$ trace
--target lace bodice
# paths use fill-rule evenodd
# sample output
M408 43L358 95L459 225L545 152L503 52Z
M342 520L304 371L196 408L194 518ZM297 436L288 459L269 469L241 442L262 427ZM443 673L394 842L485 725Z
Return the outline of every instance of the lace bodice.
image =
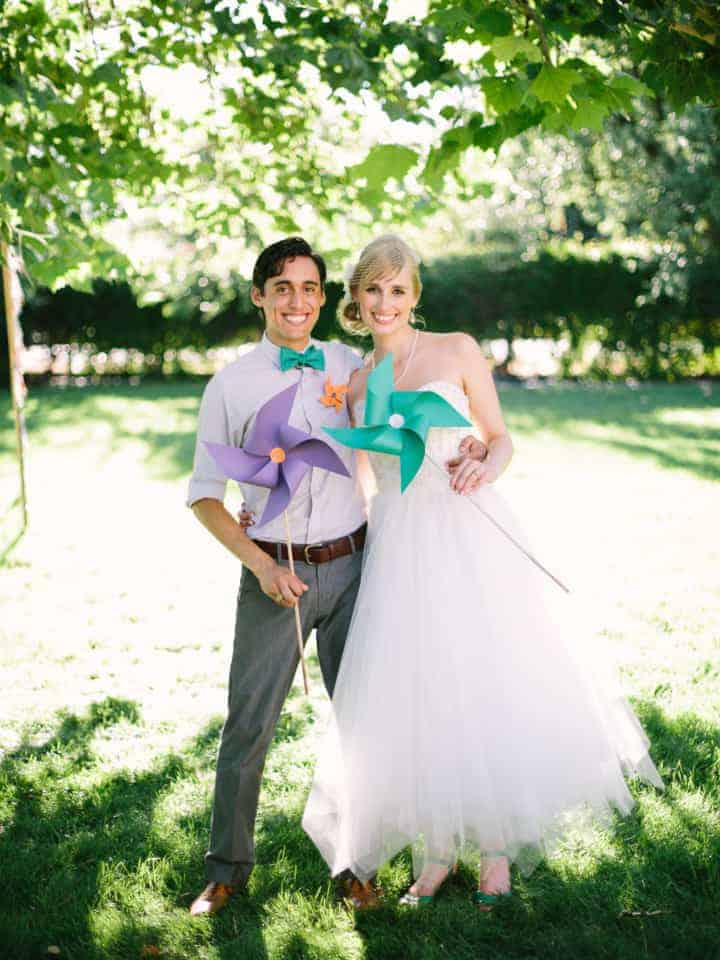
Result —
M427 491L432 492L447 488L448 480L444 467L445 462L457 454L460 441L470 433L475 433L474 427L430 427L426 439L426 458L411 485L413 492ZM378 494L400 494L400 458L389 454L369 453L369 458L375 477ZM418 389L435 392L453 406L457 411L470 420L468 398L460 386L445 380L432 380ZM353 412L356 425L363 424L364 400L354 404ZM443 469L439 470L434 464L439 464Z

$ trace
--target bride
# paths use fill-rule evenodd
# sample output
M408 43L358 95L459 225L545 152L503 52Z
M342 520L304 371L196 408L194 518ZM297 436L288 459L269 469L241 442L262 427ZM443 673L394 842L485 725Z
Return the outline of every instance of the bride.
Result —
M391 352L397 390L436 392L473 423L489 451L483 462L467 456L444 473L440 466L453 458L466 428L430 428L426 442L426 459L409 487L401 494L398 457L369 453L378 491L372 502L362 581L334 694L331 724L323 739L303 824L335 875L349 868L364 882L404 846L412 846L414 881L401 902L412 905L429 902L460 857L480 863L476 902L485 910L510 890L510 863L530 870L572 826L628 812L633 804L624 775L639 775L658 786L663 784L647 752L648 740L616 684L602 688L569 613L570 601L481 513L480 506L522 544L526 538L495 485L511 459L512 447L489 368L475 340L463 333L435 334L418 330L412 321L421 290L418 258L403 241L389 234L374 241L362 252L349 280L349 296L341 308L344 328L372 335L374 348L365 367L352 376L348 397L353 422L361 425L368 375Z

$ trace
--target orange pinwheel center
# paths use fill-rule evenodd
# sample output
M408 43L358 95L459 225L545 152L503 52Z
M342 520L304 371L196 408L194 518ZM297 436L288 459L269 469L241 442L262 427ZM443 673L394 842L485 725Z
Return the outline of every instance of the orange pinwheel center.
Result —
M282 447L276 447L270 450L270 460L275 463L279 464L284 462L286 458L286 453Z

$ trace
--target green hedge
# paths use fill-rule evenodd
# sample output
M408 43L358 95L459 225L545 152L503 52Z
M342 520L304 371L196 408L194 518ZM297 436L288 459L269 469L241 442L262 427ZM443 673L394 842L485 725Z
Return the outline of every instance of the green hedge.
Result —
M572 362L587 335L600 342L601 350L592 373L609 376L616 367L625 367L623 372L644 378L669 378L705 372L717 373L720 344L720 292L716 281L720 273L720 258L707 259L687 267L687 293L683 300L649 296L658 273L658 263L626 260L615 254L600 260L556 256L544 251L537 259L526 262L486 256L447 259L433 262L425 270L421 312L432 329L468 331L480 339L549 337L554 339L565 338L571 343L566 365ZM620 353L625 363L613 362Z
M432 331L465 330L482 340L544 337L569 339L571 360L588 334L603 346L594 371L600 375L610 375L618 369L617 357L622 354L624 371L642 377L670 377L701 372L716 372L720 350L720 295L716 281L720 271L720 257L688 266L686 295L682 302L665 298L652 300L647 296L659 265L627 260L615 255L596 260L542 253L535 259L526 261L491 254L435 260L423 269L424 288L419 311ZM95 280L91 294L66 288L54 293L41 289L28 299L22 317L26 343L91 345L94 352L107 352L114 347L134 349L145 355L145 372L162 372L165 353L187 346L202 350L218 345L258 338L263 327L257 310L249 300L247 281L237 278L237 295L217 311L203 311L202 304L221 302L226 295L211 285L190 289L180 301L140 307L129 285ZM343 292L340 284L330 281L317 332L318 337L342 336L335 319L336 306ZM0 376L8 380L5 337L0 353Z

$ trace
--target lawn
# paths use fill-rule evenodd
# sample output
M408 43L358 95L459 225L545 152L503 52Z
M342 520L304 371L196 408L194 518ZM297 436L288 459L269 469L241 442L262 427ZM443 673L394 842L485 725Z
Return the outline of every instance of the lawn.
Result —
M394 905L410 878L408 857L400 856L382 872L386 903L377 913L354 915L336 898L323 863L299 825L316 742L326 711L316 658L311 658L312 697L305 699L297 678L268 758L259 813L256 867L247 892L215 919L191 920L186 909L202 885L215 753L223 712L239 566L205 532L182 503L192 455L200 386L180 384L34 391L29 402L31 528L17 545L12 423L8 414L0 423L0 688L0 956L21 960L57 954L70 960L165 958L439 960L662 957L704 960L720 956L720 386L709 384L502 387L501 398L518 452L501 486L523 517L541 558L573 586L587 612L588 629L616 655L627 692L647 727L667 791L632 786L639 803L631 817L582 846L569 842L558 857L515 883L516 896L490 916L479 916L470 903L473 875L465 865L433 907L412 914Z

